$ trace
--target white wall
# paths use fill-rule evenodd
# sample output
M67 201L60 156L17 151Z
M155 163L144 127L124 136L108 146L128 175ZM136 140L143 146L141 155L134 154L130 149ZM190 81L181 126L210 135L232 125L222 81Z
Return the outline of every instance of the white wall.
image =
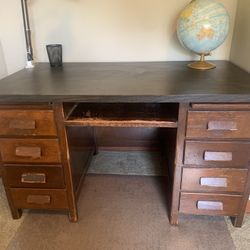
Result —
M7 69L6 65L5 58L2 47L1 40L0 43L0 79L6 76L7 74Z
M32 25L34 29L35 53L38 61L47 61L47 55L45 49L45 45L49 43L62 43L64 46L64 61L147 61L170 60L190 60L194 55L183 49L177 40L175 31L177 18L180 12L191 0L52 0L35 0L30 2ZM221 0L229 10L232 22L231 32L228 40L214 55L214 59L229 59L231 40L237 1L235 0Z
M235 22L235 26L233 39L232 44L230 60L236 64L237 65L246 70L250 73L250 1L248 0L238 0L237 13ZM249 195L249 199L250 201L250 197Z
M37 61L47 61L47 57L45 45L51 43L62 43L64 47L64 61L142 61L189 60L194 58L194 55L182 48L177 40L175 30L177 18L180 12L191 0L28 0L33 37L33 41L35 56ZM25 47L21 15L20 0L0 0L0 40L2 44L2 49L8 73L11 73L23 67L25 59ZM231 18L231 30L230 35L226 42L214 53L212 59L229 59L233 27L236 9L237 0L217 0L224 3L230 14ZM3 60L3 55L0 61L0 68Z
M9 74L16 72L18 70L23 68L25 64L25 44L22 19L22 14L21 9L20 0L0 0L0 78L4 76L8 73Z
M238 0L238 4L237 15L235 23L234 37L233 40L231 52L231 61L248 71L250 72L250 1L248 0Z

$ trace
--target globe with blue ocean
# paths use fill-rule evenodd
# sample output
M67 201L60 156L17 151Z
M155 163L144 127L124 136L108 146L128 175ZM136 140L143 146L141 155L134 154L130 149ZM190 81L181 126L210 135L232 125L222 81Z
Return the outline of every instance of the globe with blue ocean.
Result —
M181 13L177 23L177 34L180 41L184 47L192 51L197 54L202 55L208 55L212 51L221 45L225 40L228 34L229 30L229 15L223 4L213 0L193 0Z

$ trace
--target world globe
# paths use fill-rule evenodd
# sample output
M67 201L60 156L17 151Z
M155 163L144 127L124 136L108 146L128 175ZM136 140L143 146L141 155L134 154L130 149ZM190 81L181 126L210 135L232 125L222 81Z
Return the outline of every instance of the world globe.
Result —
M193 0L181 13L177 23L177 36L181 43L184 47L201 56L200 61L188 65L189 67L197 69L210 69L215 68L215 65L205 61L205 56L210 55L211 51L219 47L225 40L228 34L229 30L229 15L223 4L217 2L213 0Z

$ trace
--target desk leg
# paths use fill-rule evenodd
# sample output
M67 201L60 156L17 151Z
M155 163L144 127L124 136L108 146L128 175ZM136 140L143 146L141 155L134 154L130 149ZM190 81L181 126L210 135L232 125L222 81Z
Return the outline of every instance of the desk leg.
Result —
M241 227L243 223L244 218L246 211L247 204L249 200L250 188L250 174L248 170L247 186L246 184L244 195L243 193L243 196L242 201L239 210L239 215L235 217L231 217L232 224L236 227Z
M12 218L15 219L20 219L22 215L22 209L12 208L14 207L10 208L11 210Z
M77 222L78 220L78 216L77 211L72 211L74 210L70 211L69 212L69 218L70 222Z
M57 103L55 104L54 105L54 110L57 127L58 133L59 141L61 152L62 163L64 171L65 180L66 188L68 203L69 214L69 218L71 222L75 222L78 220L78 216L76 204L75 191L74 193L73 179L71 166L68 141L66 131L64 124L64 116L63 107L62 103Z
M176 143L175 157L174 170L174 177L172 191L171 211L170 212L170 224L173 225L178 225L179 208L180 196L181 183L182 169L183 162L184 146L186 127L187 114L188 106L190 106L186 103L180 103L179 109L178 122L177 134Z
M21 218L22 214L22 209L16 208L13 202L10 191L8 187L7 183L5 183L6 178L4 178L5 173L5 169L6 168L2 167L1 168L2 173L1 173L3 178L2 179L3 184L5 189L6 196L8 201L9 207L11 211L11 214L13 219L17 219Z

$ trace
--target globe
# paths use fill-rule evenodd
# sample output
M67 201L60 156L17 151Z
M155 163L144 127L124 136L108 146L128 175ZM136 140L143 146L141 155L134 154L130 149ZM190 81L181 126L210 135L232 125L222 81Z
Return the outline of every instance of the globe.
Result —
M229 30L229 15L223 4L217 2L213 0L193 0L181 13L177 23L177 36L181 43L184 47L201 56L200 61L195 63L189 64L189 67L197 69L210 69L216 66L205 61L205 56L210 55L211 51L212 51L221 45L225 40L228 34Z

